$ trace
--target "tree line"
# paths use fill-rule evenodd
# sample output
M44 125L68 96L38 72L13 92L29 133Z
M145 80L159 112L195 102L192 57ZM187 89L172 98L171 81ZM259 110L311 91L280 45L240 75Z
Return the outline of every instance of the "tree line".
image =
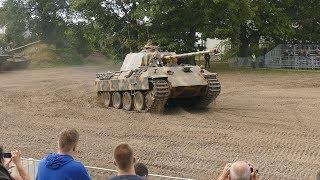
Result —
M248 56L252 53L262 53L269 48L281 43L300 43L311 44L320 42L320 15L318 11L320 7L320 1L316 0L194 0L49 0L5 0L0 9L0 26L6 27L6 32L1 41L4 44L10 42L19 45L32 40L40 39L56 46L76 49L80 53L85 55L97 51L110 55L115 59L122 59L126 53L138 51L148 39L152 39L155 44L159 45L166 51L186 52L195 51L199 48L194 45L200 38L196 35L201 33L203 39L210 38L229 39L232 48L237 56L244 57ZM260 46L262 39L264 46Z

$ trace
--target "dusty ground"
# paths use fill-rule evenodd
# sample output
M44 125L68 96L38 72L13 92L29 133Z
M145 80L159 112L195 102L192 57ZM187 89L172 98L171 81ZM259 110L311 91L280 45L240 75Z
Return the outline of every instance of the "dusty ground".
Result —
M219 173L227 162L238 160L244 160L255 164L259 169L260 179L309 179L320 169L320 73L316 74L311 73L301 74L288 73L284 74L255 74L221 73L220 78L224 90L215 103L211 105L208 111L192 111L179 108L170 108L164 116L127 112L120 110L98 108L95 102L95 94L93 90L93 81L96 72L100 72L107 68L97 67L73 67L63 68L9 72L0 73L0 117L1 135L0 144L5 145L6 149L20 148L26 157L40 158L47 153L55 151L57 133L67 127L77 128L81 133L79 158L87 165L109 168L114 168L111 163L112 157L112 149L121 142L128 142L133 146L141 161L145 162L153 173L201 179L216 179Z

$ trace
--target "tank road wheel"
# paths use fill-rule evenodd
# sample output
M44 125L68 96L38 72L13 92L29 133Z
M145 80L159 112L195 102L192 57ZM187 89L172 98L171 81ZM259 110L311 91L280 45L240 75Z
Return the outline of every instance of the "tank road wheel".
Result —
M112 96L112 100L113 106L114 108L121 109L123 104L122 103L122 96L120 92L114 92Z
M122 100L123 104L123 109L129 111L133 109L133 98L130 92L126 92L124 93L123 94Z
M136 111L141 112L145 109L146 104L146 100L144 94L142 92L138 91L136 93L135 91L134 98L134 106Z
M111 93L109 92L102 92L103 101L103 105L106 107L110 107L111 105L112 100Z
M110 107L111 105L111 94L112 93L108 92L101 91L97 93L97 101L99 105L99 106L104 107Z
M146 104L146 108L149 110L152 106L154 104L155 98L153 94L153 91L151 91L147 93L145 97Z
M101 107L103 107L103 99L102 92L97 92L97 97L96 101L97 99L97 104ZM0 66L0 72L1 70L1 64Z

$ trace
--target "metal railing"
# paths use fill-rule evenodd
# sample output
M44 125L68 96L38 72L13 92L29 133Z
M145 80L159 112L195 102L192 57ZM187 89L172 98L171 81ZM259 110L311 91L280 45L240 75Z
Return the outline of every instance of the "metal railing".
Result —
M320 69L320 45L279 45L265 55L265 63L266 67L271 68L282 68L303 69Z
M117 171L112 169L101 168L99 167L85 166L87 170L90 175L91 179L96 180L104 180L108 179L108 177L115 175L116 175ZM26 171L27 171L31 178L31 180L35 180L36 178L37 172L38 170L39 160L38 160L31 158L22 158L23 165ZM149 174L148 176L148 180L160 180L164 179L185 180L192 180L194 179L169 176L153 174Z

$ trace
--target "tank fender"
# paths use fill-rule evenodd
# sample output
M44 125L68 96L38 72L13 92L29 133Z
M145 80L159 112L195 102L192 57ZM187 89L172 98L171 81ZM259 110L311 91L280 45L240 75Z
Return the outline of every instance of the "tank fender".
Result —
M205 72L203 74L204 78L209 79L207 78L217 79L217 75L218 77L217 73Z
M128 78L132 76L134 72L133 70L130 70L129 74L125 75L125 78Z
M120 79L102 80L96 79L95 84L95 89L98 91L119 91L138 90L147 90L149 87L149 81L147 77L142 77L138 78L132 78Z
M154 76L148 78L150 79L168 79L168 76L166 75L156 75Z

